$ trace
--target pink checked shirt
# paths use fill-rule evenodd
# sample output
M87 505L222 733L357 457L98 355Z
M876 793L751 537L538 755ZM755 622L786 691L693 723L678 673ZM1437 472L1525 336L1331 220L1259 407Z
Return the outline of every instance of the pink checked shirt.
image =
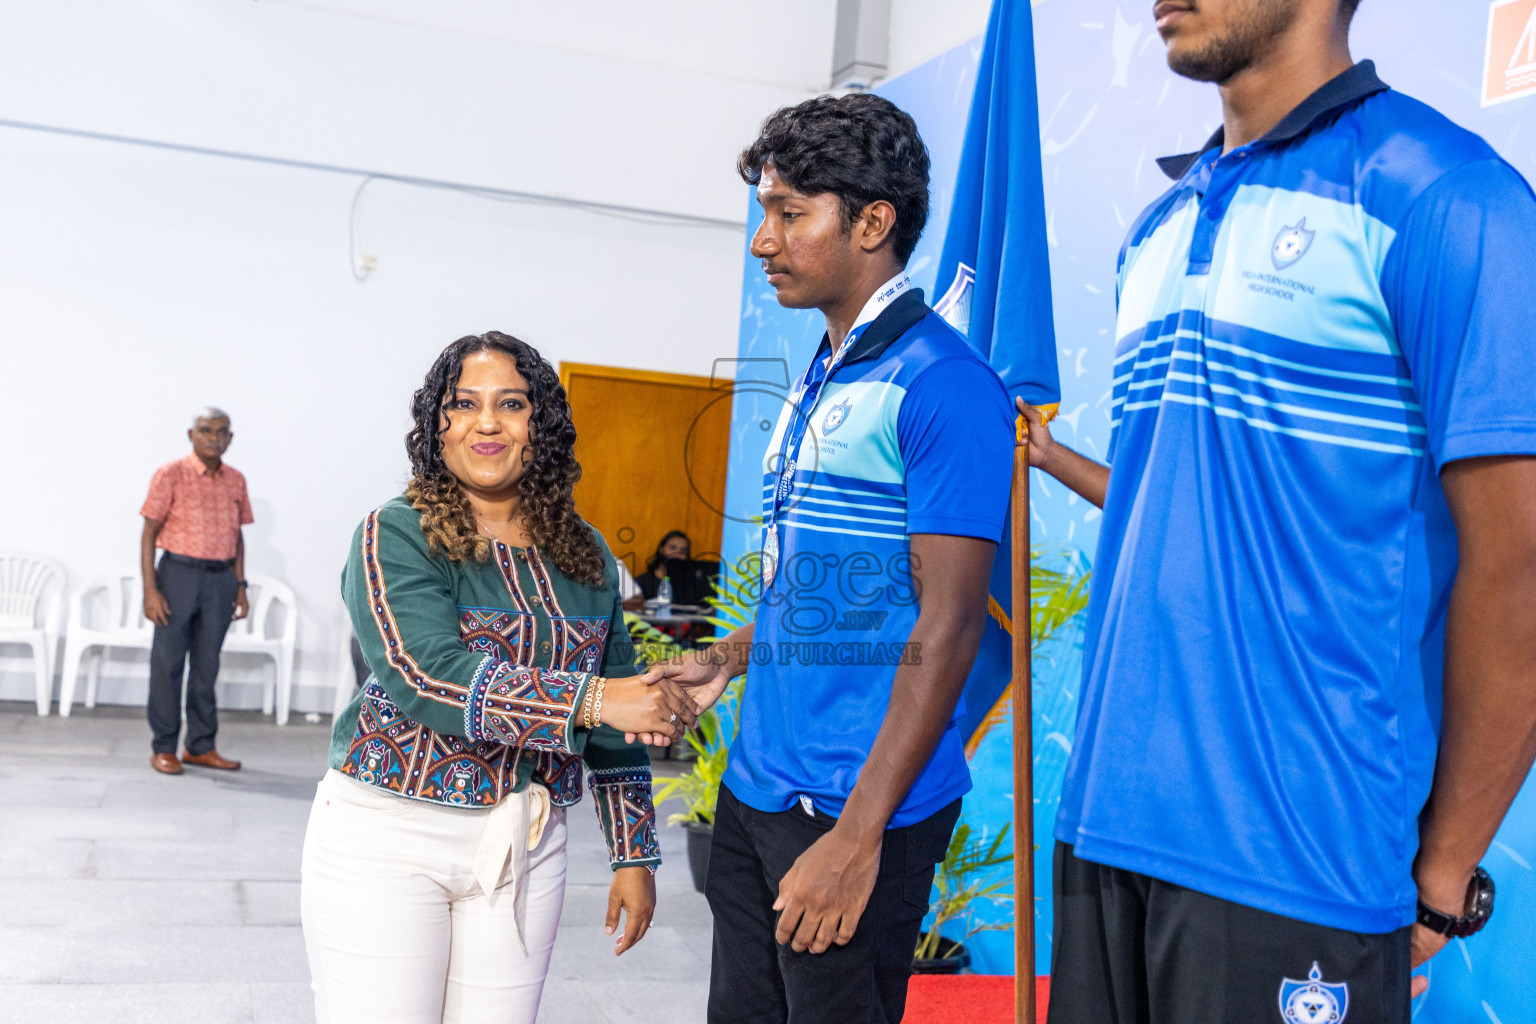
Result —
M227 560L235 558L239 528L254 521L243 475L225 462L213 475L194 453L158 468L154 475L140 514L163 523L156 545L167 552L200 559Z

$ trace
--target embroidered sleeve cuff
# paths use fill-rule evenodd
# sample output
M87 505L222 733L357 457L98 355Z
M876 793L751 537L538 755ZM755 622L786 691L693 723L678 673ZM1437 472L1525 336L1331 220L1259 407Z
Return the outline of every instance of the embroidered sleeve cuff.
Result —
M517 666L487 657L474 674L465 708L465 735L469 740L499 742L516 748L520 755L523 749L570 751L575 711L588 674Z
M588 775L588 783L593 795L600 826L609 850L611 868L634 866L656 867L661 861L655 810L652 800L652 779L649 767L596 769Z
M484 707L484 692L497 665L496 659L488 653L481 661L471 679L469 687L469 695L464 707L464 734L467 739L477 741L485 738L484 730L481 725Z

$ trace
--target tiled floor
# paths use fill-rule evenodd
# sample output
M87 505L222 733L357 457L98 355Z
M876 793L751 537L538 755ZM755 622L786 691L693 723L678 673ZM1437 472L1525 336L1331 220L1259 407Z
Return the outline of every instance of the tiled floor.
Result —
M329 724L276 726L253 712L223 714L219 750L246 763L236 774L194 769L179 777L159 776L148 767L149 744L142 709L103 707L39 719L30 704L0 701L0 1024L67 1024L102 1021L118 1024L303 1024L314 1020L297 906L300 846L314 784L323 771ZM538 1024L687 1024L704 1019L711 919L703 898L691 889L680 828L664 828L656 926L635 949L618 959L602 929L609 871L590 802L572 812L567 898Z

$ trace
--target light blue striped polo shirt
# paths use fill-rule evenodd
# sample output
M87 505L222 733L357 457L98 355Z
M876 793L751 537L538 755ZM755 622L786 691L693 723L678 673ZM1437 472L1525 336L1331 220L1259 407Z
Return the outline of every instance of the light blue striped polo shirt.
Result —
M1437 474L1451 460L1536 451L1536 288L1531 284L1536 207L1529 185L1484 142L1420 103L1385 88L1365 61L1325 86L1264 138L1222 155L1219 137L1177 171L1179 181L1134 223L1120 257L1110 477L1087 625L1079 717L1055 835L1085 857L1290 917L1359 932L1389 932L1414 920L1417 818L1430 788L1439 724L1445 608L1456 565L1456 537Z
M739 732L730 754L725 783L740 800L760 811L782 812L805 798L826 815L839 816L889 709L894 676L902 661L947 657L949 652L919 651L908 644L922 602L912 572L910 534L943 534L999 541L1006 521L1012 469L1013 428L1008 398L999 377L959 333L924 304L920 290L905 290L890 300L847 350L813 407L799 412L787 401L763 461L764 520L778 476L777 456L793 415L809 417L792 490L780 513L782 536L778 569L758 608L754 631L754 660L743 691ZM894 828L921 821L970 789L957 709L934 753L889 823ZM825 359L831 350L824 337L816 359Z

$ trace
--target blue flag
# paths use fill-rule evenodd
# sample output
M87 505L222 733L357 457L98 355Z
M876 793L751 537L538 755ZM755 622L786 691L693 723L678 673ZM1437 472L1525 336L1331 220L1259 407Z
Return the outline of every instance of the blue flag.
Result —
M947 290L933 307L987 358L1013 397L1021 396L1032 406L1055 407L1060 398L1049 272L1031 10L1027 0L994 0L978 71L936 283ZM1011 643L1006 624L1011 611L1010 542L1005 536L993 565L989 625L964 693L965 715L960 728L969 741L998 706L1011 677Z

